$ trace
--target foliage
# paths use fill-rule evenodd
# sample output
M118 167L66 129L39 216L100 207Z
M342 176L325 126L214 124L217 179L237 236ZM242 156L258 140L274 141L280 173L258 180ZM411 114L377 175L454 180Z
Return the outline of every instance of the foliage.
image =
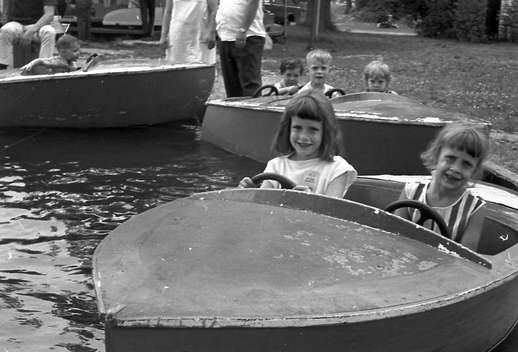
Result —
M516 42L518 41L518 1L514 1L509 5L506 8L505 14L502 14L502 23L506 33L504 35L507 39Z
M391 14L395 20L411 16L415 18L420 13L421 13L425 3L425 0L362 0L360 1L356 0L356 8L355 17L360 20L366 22L381 22L387 20L387 15Z
M416 29L420 35L427 37L454 38L455 34L452 25L454 21L455 12L453 0L427 0L425 4L425 9L423 12L424 15L421 20L419 25Z
M458 39L463 41L478 42L486 41L487 38L486 33L486 22L487 0L458 0L454 12L454 16L453 29L457 38Z

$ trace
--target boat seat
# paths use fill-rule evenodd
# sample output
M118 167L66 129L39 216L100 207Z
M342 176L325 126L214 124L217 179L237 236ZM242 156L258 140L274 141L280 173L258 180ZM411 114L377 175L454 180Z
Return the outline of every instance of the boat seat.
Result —
M516 230L518 225L518 219L512 219L508 216L502 217L503 212L496 209L494 210L490 208L488 216L484 220L479 243L476 250L477 253L488 255L495 255L518 243L518 231Z
M38 42L34 42L34 41L29 44L17 43L13 43L13 67L16 68L20 67L26 64L35 59L39 57L40 43Z
M382 181L377 179L359 178L351 185L344 198L350 200L378 208L383 209L392 202L397 200L404 186L404 183L395 181Z

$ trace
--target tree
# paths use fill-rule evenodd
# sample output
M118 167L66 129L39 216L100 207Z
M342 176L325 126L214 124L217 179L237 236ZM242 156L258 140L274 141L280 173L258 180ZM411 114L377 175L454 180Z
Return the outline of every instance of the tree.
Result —
M307 5L306 24L312 26L317 3L320 2L319 29L318 27L319 32L327 30L335 30L336 28L333 23L331 19L331 0L309 0Z
M92 0L77 0L76 3L77 19L77 23L78 37L82 40L88 40L90 36L91 16Z

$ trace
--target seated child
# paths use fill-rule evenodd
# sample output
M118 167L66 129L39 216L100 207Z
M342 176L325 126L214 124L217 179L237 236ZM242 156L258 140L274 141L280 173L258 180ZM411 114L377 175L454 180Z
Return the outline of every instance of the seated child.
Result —
M21 67L21 74L24 75L51 74L75 71L81 69L75 65L75 63L79 57L80 47L78 39L71 35L65 34L58 39L56 43L56 47L59 55L48 58L38 58ZM96 61L94 55L86 62L86 66L81 70L85 71L93 65Z
M364 70L364 76L366 91L371 92L380 92L394 94L398 94L390 89L389 91L389 86L391 79L391 75L390 71L389 66L380 60L375 60L367 64Z
M316 49L309 52L306 56L306 64L309 77L309 82L301 88L300 88L299 92L303 92L309 90L316 90L324 94L330 90L335 88L334 87L325 83L327 79L330 70L330 66L332 62L332 57L330 53L324 50Z
M488 139L486 135L474 126L462 123L454 123L444 127L421 156L423 163L431 172L431 180L426 183L417 182L407 183L400 196L400 200L409 199L418 201L430 206L442 216L451 233L452 239L463 244L472 249L476 250L483 221L485 217L485 201L469 192L468 187L469 182L481 171L483 163L487 156L488 150ZM416 222L420 216L418 210L406 208L396 210L397 215L412 221ZM439 233L436 223L432 228L429 220L423 225Z
M303 72L303 65L301 59L296 59L294 60L282 60L280 67L280 72L283 77L282 80L274 84L278 91L279 95L283 95L287 94L291 95L296 93L301 87L299 83L299 79Z
M340 134L332 104L323 94L317 91L308 90L294 96L287 105L284 112L274 140L273 153L279 156L268 162L264 172L270 172L282 175L296 183L295 190L315 193L335 197L342 198L351 184L355 181L357 174L356 170L345 159L338 155L341 148ZM240 188L257 187L249 177L244 177L239 184ZM279 182L267 180L262 183L261 188L280 188Z

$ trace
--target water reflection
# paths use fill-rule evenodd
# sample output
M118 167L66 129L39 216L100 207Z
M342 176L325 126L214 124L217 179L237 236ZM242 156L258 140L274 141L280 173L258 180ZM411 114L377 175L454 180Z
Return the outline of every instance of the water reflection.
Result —
M133 215L165 202L197 192L219 189L235 185L242 176L259 172L262 165L227 153L199 141L199 131L196 126L175 124L148 128L76 131L72 130L40 129L0 130L0 196L2 204L0 208L0 317L0 346L9 351L103 351L103 328L97 317L96 306L91 279L91 257L97 244L108 232Z

